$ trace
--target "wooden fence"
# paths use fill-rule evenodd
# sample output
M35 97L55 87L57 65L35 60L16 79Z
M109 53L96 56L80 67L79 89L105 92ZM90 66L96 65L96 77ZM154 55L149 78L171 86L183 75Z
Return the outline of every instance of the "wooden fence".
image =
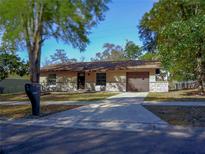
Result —
M197 81L185 81L181 82L171 82L169 85L169 90L176 90L189 89L193 89L198 88L198 84Z

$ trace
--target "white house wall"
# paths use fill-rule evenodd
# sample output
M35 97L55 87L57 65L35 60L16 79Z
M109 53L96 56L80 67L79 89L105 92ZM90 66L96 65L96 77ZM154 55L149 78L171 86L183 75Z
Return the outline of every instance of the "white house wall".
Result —
M88 90L93 91L97 91L101 89L105 89L107 91L118 91L125 92L126 90L126 73L129 72L149 72L149 91L154 92L164 92L168 91L168 82L157 82L155 76L155 68L151 69L147 68L146 69L140 68L136 69L130 70L112 70L106 71L106 87L104 87L96 86L96 73L99 73L97 72L85 72L85 89ZM57 78L57 86L63 90L61 91L76 91L77 89L77 72L69 72L63 71L65 72L56 72ZM40 82L46 82L48 74L55 74L53 73L48 73L50 72L41 74Z

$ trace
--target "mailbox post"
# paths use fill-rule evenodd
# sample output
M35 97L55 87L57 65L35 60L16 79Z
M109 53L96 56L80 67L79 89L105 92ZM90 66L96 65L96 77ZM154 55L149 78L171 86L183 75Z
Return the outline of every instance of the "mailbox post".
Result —
M25 89L27 96L28 96L32 106L32 114L35 115L39 115L40 113L40 84L36 83L29 83L25 84Z

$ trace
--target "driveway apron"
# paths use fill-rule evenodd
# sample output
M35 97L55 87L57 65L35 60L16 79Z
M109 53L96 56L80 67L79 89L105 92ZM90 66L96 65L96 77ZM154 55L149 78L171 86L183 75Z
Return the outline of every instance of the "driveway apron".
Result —
M105 100L101 103L92 104L74 109L58 113L48 116L37 119L21 119L14 122L19 124L36 125L49 126L60 127L84 128L95 129L103 129L133 131L142 129L149 127L167 127L168 124L152 113L144 108L141 104L143 103L144 98L148 93L122 93L111 97Z

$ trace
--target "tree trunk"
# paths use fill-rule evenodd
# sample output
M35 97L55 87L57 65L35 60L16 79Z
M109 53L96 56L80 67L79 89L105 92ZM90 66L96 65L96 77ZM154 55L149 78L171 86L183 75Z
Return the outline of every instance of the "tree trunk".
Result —
M40 64L41 52L42 38L41 33L37 31L37 32L35 35L34 40L31 46L30 47L29 52L30 70L30 81L33 83L29 84L26 84L25 86L25 90L29 98L32 105L32 114L35 115L39 115L40 113L40 86L39 82L40 78Z
M197 79L199 86L199 91L202 96L204 93L205 93L203 85L204 85L204 74L203 69L202 56L202 52L198 52L197 55Z
M30 81L33 83L39 83L40 77L40 67L41 49L42 44L43 22L43 11L44 5L43 1L37 2L38 1L34 1L33 7L33 18L30 23L30 20L26 20L26 29L27 47L29 50L30 71Z
M40 78L40 66L41 52L41 48L43 40L42 41L43 27L43 15L44 1L33 1L33 18L26 19L24 22L25 28L25 35L27 47L29 53L30 71L30 77L31 85L30 83L25 85L25 90L31 102L32 106L32 111L33 115L39 115L40 113L40 86L39 82Z
M29 54L30 68L30 81L33 83L39 83L40 77L40 66L41 50L41 41L39 37L38 39L35 43L34 41L34 45Z

